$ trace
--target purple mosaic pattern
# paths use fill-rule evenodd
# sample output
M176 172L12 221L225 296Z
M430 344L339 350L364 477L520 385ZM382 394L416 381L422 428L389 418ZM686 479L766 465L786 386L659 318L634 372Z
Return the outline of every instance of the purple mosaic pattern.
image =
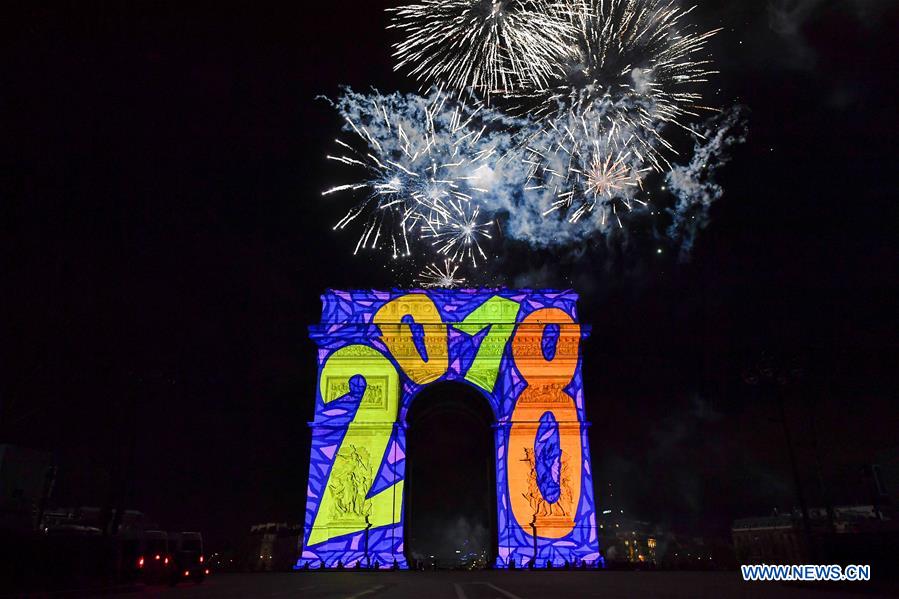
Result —
M558 424L552 412L546 412L541 416L540 423L534 442L534 453L538 487L541 494L548 503L555 503L561 495L560 479L561 475L561 444Z
M410 293L424 293L435 303L443 321L448 325L448 370L438 381L458 381L476 388L488 401L495 419L498 554L495 565L503 569L513 562L520 568L534 560L534 539L529 525L516 522L509 502L506 472L506 453L511 417L517 398L527 386L514 364L508 342L502 356L497 381L491 394L463 379L487 330L472 336L451 327L495 295L509 299L520 304L516 323L537 309L552 307L562 309L577 322L576 295L573 291L488 289L444 290L395 290L388 291L363 290L340 291L331 289L322 296L323 306L321 324L310 326L310 337L317 343L319 375L328 358L334 351L351 344L363 344L375 348L389 358L399 373L401 387L397 419L368 497L390 488L404 478L406 450L405 428L406 416L414 398L423 387L410 381L379 337L380 328L372 323L375 314L387 302ZM365 531L354 532L309 546L308 540L336 453L360 403L365 385L353 380L348 394L325 405L317 384L315 419L311 422L312 438L305 520L304 548L295 568L351 567L358 563L385 568L407 568L403 545L403 513L398 513L393 524L368 529L368 554L365 550ZM583 456L581 493L572 532L558 540L537 537L536 567L545 567L548 561L557 566L577 561L601 566L595 518L595 505L584 409L580 359L573 378L565 390L574 400L581 429ZM544 355L549 360L555 344L549 340L557 333L550 325L544 335ZM544 445L552 436L548 423L542 430ZM549 480L559 481L551 462ZM589 328L581 324L583 337L589 333Z

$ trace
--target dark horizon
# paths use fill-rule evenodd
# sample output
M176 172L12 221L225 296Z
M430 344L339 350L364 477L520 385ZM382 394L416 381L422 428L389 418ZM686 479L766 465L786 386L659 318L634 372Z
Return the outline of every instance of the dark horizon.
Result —
M331 230L348 203L320 195L336 177L324 158L339 128L339 117L319 95L334 97L341 88L416 91L417 84L393 70L383 2L310 9L295 4L272 11L219 5L214 11L147 3L134 6L25 7L15 16L4 56L4 245L6 289L0 441L54 452L60 464L53 505L104 505L117 471L125 471L126 507L142 510L167 529L204 531L213 547L238 546L252 523L302 520L315 382L315 349L305 330L320 317L320 296L326 288L391 288L402 282L380 254L352 255L353 234ZM714 106L746 105L750 137L719 172L724 191L686 264L637 236L616 235L567 252L536 251L511 242L501 245L484 281L488 285L573 288L581 294L580 315L594 330L582 352L598 508L610 501L635 516L698 536L726 538L733 519L792 508L795 498L774 392L745 380L766 354L785 369L802 370L785 399L809 503L821 506L811 426L816 429L823 476L832 502L867 502L858 471L896 447L896 187L890 178L895 152L897 82L889 58L897 54L895 5L853 2L781 14L781 3L702 2L694 17L704 27L724 27L711 44L720 70L710 94Z

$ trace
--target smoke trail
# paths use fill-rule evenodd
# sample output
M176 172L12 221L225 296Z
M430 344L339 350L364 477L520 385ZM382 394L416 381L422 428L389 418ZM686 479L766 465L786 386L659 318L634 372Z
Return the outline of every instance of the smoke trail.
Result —
M723 196L725 190L715 179L717 169L731 160L731 146L745 142L747 123L744 106L735 106L706 121L702 135L696 139L691 160L686 165L675 165L665 176L666 185L678 201L669 211L673 219L667 231L670 238L679 245L679 257L682 261L688 259L698 232L706 227L709 221L709 211L712 204Z

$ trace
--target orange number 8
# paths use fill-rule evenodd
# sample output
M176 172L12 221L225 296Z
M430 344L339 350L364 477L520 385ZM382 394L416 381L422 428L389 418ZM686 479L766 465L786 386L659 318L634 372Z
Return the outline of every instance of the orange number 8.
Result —
M570 383L577 367L580 336L580 326L563 310L556 308L543 308L530 313L519 325L512 343L512 351L516 367L528 384L517 400L513 413L507 455L508 484L512 509L518 523L526 530L534 523L537 528L538 537L560 539L572 531L581 489L581 431L574 399L563 390ZM536 481L534 446L540 419L547 412L551 412L558 424L561 449L561 470L558 474L561 492L556 501L550 503L542 495ZM544 353L543 342L547 325L557 325L559 330L554 354L548 360Z

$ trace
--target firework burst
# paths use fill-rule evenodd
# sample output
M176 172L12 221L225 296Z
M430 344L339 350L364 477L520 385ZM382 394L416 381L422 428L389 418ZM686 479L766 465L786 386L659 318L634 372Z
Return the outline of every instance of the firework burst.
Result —
M570 12L577 38L557 71L563 74L544 87L517 95L522 103L516 108L543 122L565 117L568 112L590 120L601 120L608 131L619 129L638 131L636 142L643 157L659 173L670 166L663 152L677 153L662 133L668 123L696 133L686 122L703 108L698 87L716 72L705 54L708 40L719 31L695 32L686 17L694 8L683 9L671 0L590 0L575 4Z
M432 221L427 221L423 228L423 237L432 239L432 245L440 255L447 256L450 261L455 262L469 261L473 267L477 266L479 259L486 260L487 256L481 246L481 241L492 239L490 229L494 223L490 220L480 220L480 206L451 200L448 204L450 208L446 220L438 218Z
M543 211L544 217L556 211L563 214L572 224L593 213L597 214L598 226L602 230L613 220L621 227L620 211L631 211L636 206L646 206L646 201L639 197L643 179L650 168L644 165L643 158L633 147L635 134L622 131L605 131L601 122L572 117L566 120L552 123L551 127L526 148L524 162L529 168L526 190L530 192L540 191L550 193L551 205Z
M391 9L391 24L403 37L395 46L396 67L433 86L425 94L360 94L347 90L334 104L345 121L339 152L327 157L353 171L353 177L323 193L353 195L354 203L334 228L362 225L354 250L375 249L391 252L394 258L409 257L414 269L429 264L419 275L422 284L453 286L460 265L482 269L501 222L504 237L522 240L535 247L556 247L579 242L628 224L625 214L648 206L650 195L643 190L644 180L658 172L678 199L673 207L665 193L654 209L680 223L682 213L705 210L720 195L710 183L703 183L693 162L671 166L682 144L671 134L678 126L696 138L693 154L721 153L732 133L722 137L723 121L698 132L695 119L703 107L700 92L713 71L707 52L708 41L719 30L699 31L688 20L693 8L681 8L676 0L417 0L417 4Z
M346 122L345 130L352 134L352 141L335 140L343 152L326 158L356 169L362 177L355 182L335 186L322 193L353 192L359 200L334 227L341 230L358 221L364 224L353 253L366 249L389 249L394 257L411 255L414 240L424 233L443 236L444 228L455 229L459 219L474 196L487 190L480 186L480 167L494 155L495 149L483 136L485 125L477 129L474 124L481 106L447 101L445 94L433 93L428 99L410 96L373 94L369 96L347 92L337 104Z
M453 264L451 260L447 259L442 266L435 264L428 265L418 276L417 283L425 288L449 288L458 287L465 284L466 279L460 276L455 276L459 268L458 264Z
M420 3L387 10L394 14L390 27L405 33L405 39L394 46L397 63L395 68L408 70L415 78L447 88L460 90L472 88L486 95L544 88L551 79L559 75L560 60L569 52L575 33L569 0L424 0Z

